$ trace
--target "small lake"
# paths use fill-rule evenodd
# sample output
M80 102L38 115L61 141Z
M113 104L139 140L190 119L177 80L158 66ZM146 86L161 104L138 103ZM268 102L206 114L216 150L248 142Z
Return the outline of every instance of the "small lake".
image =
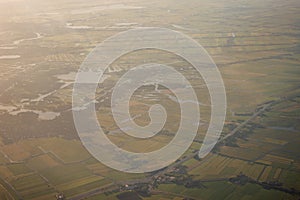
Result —
M31 112L37 114L39 119L42 120L52 120L61 115L59 114L61 113L47 111L47 112L37 110L25 109L21 109L15 106L5 105L1 105L0 103L0 111L5 111L11 115L15 116L21 113Z
M16 49L18 47L12 46L1 46L0 49L9 50Z
M42 120L52 120L61 115L59 114L61 113L51 112L46 112L34 110L26 109L21 109L19 110L14 111L8 113L12 115L17 115L21 113L31 112L37 114L39 119Z
M80 9L72 10L71 13L74 14L81 14L92 13L101 11L112 10L130 10L141 9L145 7L136 6L132 6L123 4L110 4L112 5L107 5L91 7L90 8Z
M0 56L0 59L16 59L22 57L19 55L3 55L5 56Z

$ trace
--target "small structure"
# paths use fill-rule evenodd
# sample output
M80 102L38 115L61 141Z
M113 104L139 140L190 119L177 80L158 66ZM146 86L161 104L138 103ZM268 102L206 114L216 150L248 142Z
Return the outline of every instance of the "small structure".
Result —
M64 200L65 198L65 196L61 193L59 194L57 194L56 197L57 200Z

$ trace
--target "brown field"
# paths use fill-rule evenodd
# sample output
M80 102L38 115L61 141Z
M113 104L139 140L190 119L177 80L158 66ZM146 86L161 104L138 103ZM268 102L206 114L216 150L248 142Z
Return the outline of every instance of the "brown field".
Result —
M283 165L290 166L292 164L293 160L291 159L282 157L269 154L265 156L260 160L267 161L274 163L278 163Z
M87 168L93 172L95 174L102 175L104 174L108 174L109 171L111 171L111 169L100 163L95 163L97 164L92 164L87 166Z
M267 166L264 171L260 178L259 177L259 181L264 182L268 180L269 174L271 172L272 168L271 166Z
M0 199L5 200L15 200L15 198L3 187L0 183Z
M273 179L278 180L280 177L280 173L281 175L282 169L281 168L277 168L275 173Z
M246 160L254 160L260 156L261 154L261 152L253 149L241 148L236 147L222 146L220 149L220 154L223 155L235 158Z
M11 145L6 145L2 147L3 154L4 152L11 160L16 161L21 161L26 159L30 157L31 156L30 152L29 152L25 150L24 149L23 145L15 144L9 144Z
M87 184L104 179L103 177L99 176L88 176L90 177L86 177L79 179L73 180L73 181L61 184L56 186L60 191L64 191L69 190L73 188L74 188Z
M0 166L0 174L3 179L10 179L15 175L5 166Z
M77 58L75 55L69 54L55 54L53 55L49 55L45 58L47 61L56 62L79 62L83 60L84 59L77 56Z
M60 164L47 154L44 154L37 157L35 157L28 161L28 163L27 163L29 167L35 170L37 170L39 171L44 169L53 167L58 165Z
M79 140L67 140L60 138L48 138L46 139L39 139L32 143L36 144L41 149L45 152L51 152L56 157L65 163L76 162L82 161L82 160L90 158L90 154L87 152Z

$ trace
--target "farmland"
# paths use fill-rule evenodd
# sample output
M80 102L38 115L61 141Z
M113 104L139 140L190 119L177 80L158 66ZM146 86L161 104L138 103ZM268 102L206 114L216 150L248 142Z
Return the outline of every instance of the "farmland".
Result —
M300 194L300 119L300 67L299 30L300 6L297 0L238 1L230 0L200 0L178 1L113 0L109 2L68 0L40 1L12 0L0 1L1 18L0 24L0 199L48 200L56 199L58 194L63 194L66 199L76 200L83 199L147 199L224 199L228 200L241 199L300 199ZM201 118L199 122L192 118L187 120L199 125L198 132L191 146L175 163L159 171L149 173L135 174L125 173L109 168L94 158L85 148L79 138L73 121L72 108L72 96L74 80L79 67L91 50L107 38L123 31L143 27L158 27L171 29L186 34L204 47L217 65L225 84L227 99L227 114L221 136L213 151L200 160L196 155L201 146L210 121L211 105L210 95L203 79L186 59L172 53L156 49L144 49L123 55L112 63L104 73L105 79L97 85L95 107L98 120L107 137L120 148L131 152L142 153L154 151L163 147L173 139L180 125L181 108L173 91L161 85L144 85L135 91L129 102L131 116L136 124L146 127L151 121L148 112L151 105L160 104L164 107L168 115L165 125L159 133L149 139L142 139L129 136L120 129L113 118L111 99L113 88L120 78L133 67L147 63L158 63L170 66L186 77L197 95Z

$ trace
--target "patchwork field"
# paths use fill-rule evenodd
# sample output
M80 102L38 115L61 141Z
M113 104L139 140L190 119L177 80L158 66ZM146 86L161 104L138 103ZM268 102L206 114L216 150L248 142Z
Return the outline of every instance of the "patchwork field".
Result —
M0 0L0 195L0 199L48 200L57 199L59 194L70 200L88 199L145 200L164 199L244 200L253 199L300 199L300 193L300 87L300 45L300 34L299 30L300 8L299 0L238 1L234 0L155 0L151 1L139 0L86 1L70 0L52 1ZM199 159L197 153L202 144L211 119L211 98L205 82L188 60L171 52L148 48L128 53L113 61L104 73L105 80L101 80L97 87L95 97L83 96L94 102L98 120L107 137L120 148L131 152L142 153L154 151L163 147L173 139L180 125L181 105L173 91L161 85L145 84L134 92L129 103L131 120L140 126L147 126L151 121L148 111L153 104L161 104L169 115L164 126L158 134L148 139L133 138L122 131L113 118L111 100L114 86L123 75L133 67L148 63L165 64L175 69L187 79L196 93L201 119L197 121L191 117L187 120L199 126L197 135L189 149L171 165L155 172L138 174L119 172L100 163L85 149L79 138L74 124L72 112L72 92L77 71L90 52L105 39L123 31L144 27L155 27L166 28L186 34L203 46L217 65L225 84L227 99L227 115L221 137L213 150L206 157ZM86 109L89 105L74 109ZM181 91L187 88L176 88Z

